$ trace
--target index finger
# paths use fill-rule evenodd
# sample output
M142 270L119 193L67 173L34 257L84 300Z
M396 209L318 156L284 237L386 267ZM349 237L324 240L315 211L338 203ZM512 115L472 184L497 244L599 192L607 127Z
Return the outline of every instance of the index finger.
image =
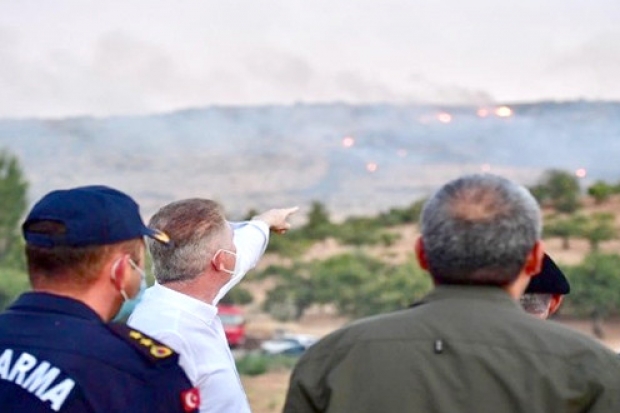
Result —
M295 213L299 210L299 206L294 206L296 207L285 208L284 211L287 216Z

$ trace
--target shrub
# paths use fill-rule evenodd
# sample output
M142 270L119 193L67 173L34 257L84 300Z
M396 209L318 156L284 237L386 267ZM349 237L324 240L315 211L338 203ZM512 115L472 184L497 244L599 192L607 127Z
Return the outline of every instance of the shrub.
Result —
M239 374L245 375L252 376L260 375L266 373L268 369L268 361L267 356L259 354L253 353L248 353L235 362L238 370Z

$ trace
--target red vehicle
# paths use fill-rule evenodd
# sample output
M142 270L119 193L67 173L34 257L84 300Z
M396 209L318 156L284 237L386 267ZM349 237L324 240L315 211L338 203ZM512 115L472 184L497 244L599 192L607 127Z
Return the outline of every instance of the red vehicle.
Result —
M230 347L234 348L242 346L245 342L246 337L245 332L245 318L242 310L237 306L229 304L218 304L218 314L222 322L227 340Z

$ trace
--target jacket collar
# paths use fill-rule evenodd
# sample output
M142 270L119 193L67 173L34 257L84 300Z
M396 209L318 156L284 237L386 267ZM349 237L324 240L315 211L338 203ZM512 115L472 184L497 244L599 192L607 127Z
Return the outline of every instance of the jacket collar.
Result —
M505 291L501 287L493 286L454 285L447 285L438 285L419 302L413 304L413 306L436 301L448 300L457 300L493 302L503 306L512 307L521 310L519 303L515 300Z
M8 311L33 312L41 312L68 315L89 320L96 320L102 322L102 320L98 314L85 304L72 298L44 292L32 292L23 293L8 309Z

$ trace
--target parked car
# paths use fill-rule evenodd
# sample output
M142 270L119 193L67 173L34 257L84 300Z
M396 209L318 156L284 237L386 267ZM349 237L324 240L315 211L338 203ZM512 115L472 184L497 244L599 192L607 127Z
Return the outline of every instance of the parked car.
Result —
M264 341L261 345L261 349L265 354L274 355L299 355L306 351L314 343L318 340L315 336L300 334L281 334L272 339Z
M236 348L244 345L246 338L245 326L246 322L245 317L241 308L237 306L228 304L218 304L218 314L222 323L228 343L231 348Z

